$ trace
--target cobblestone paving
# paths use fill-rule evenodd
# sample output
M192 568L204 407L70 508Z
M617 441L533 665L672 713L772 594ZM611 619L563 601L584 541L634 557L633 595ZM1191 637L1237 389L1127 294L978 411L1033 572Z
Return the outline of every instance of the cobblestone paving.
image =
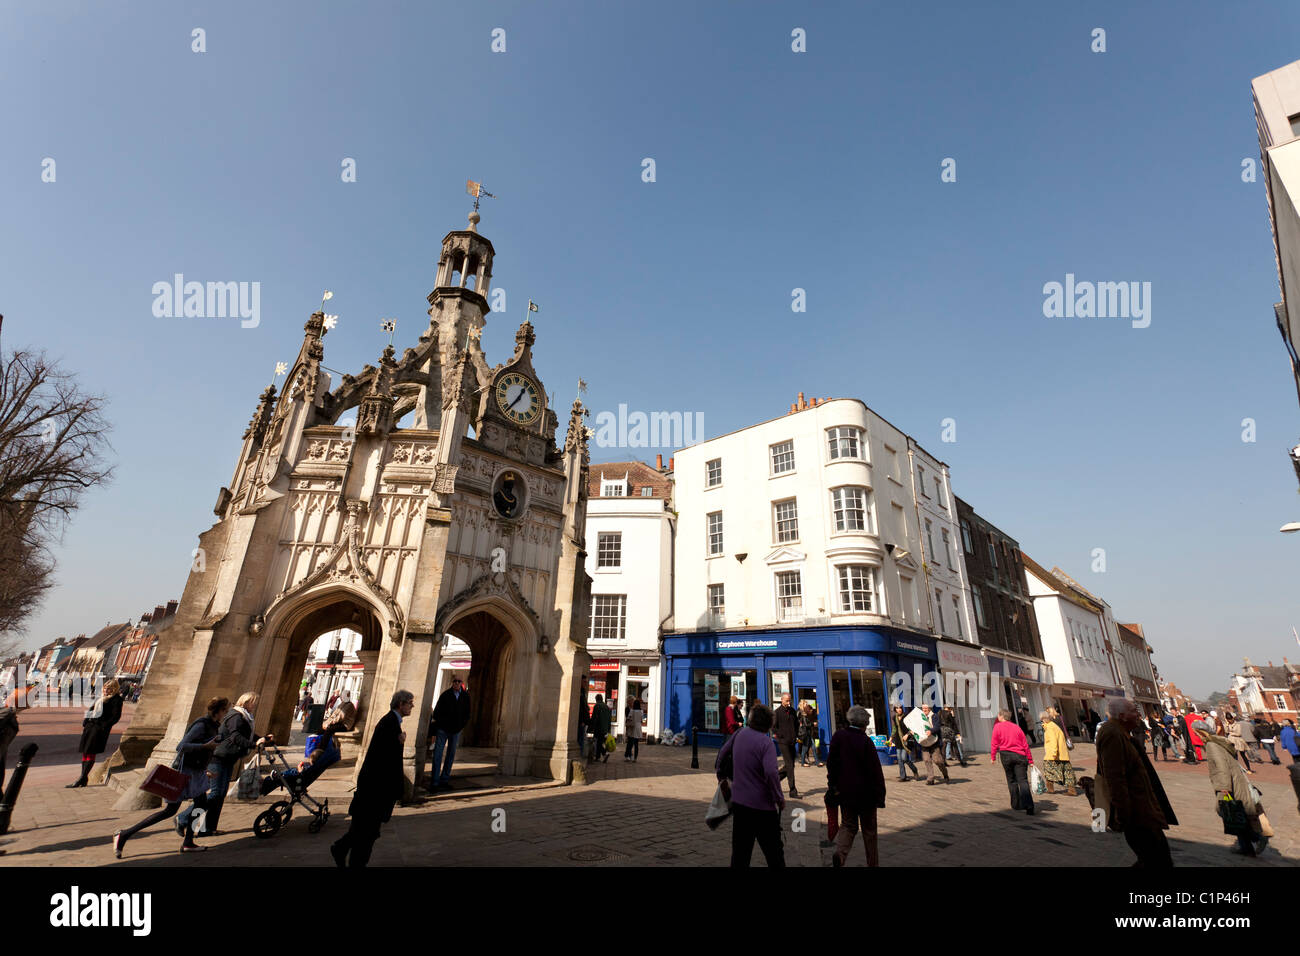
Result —
M375 848L372 866L588 866L592 865L719 866L729 862L730 823L710 832L702 819L713 790L712 751L701 753L702 770L690 770L690 749L645 745L638 763L624 763L621 753L591 770L587 786L536 785L499 792L450 794L417 806L398 808ZM894 768L887 766L888 805L881 813L880 857L885 866L1128 866L1133 858L1120 835L1092 833L1087 798L1042 794L1034 817L1011 811L1002 771L983 755L966 768L951 767L952 784L929 787L922 782L897 783ZM327 845L346 827L347 774L321 777L312 793L329 799L336 812L320 834L309 834L304 813L272 839L255 839L251 821L272 799L255 806L228 801L221 823L229 832L207 841L211 852L180 856L175 832L165 823L132 839L122 862L113 859L109 843L112 832L140 817L112 810L119 792L103 786L67 791L57 782L28 781L8 835L0 840L0 866L331 866ZM1293 866L1300 861L1300 816L1285 767L1264 766L1255 777L1277 835L1263 857L1249 860L1235 855L1215 813L1207 769L1170 762L1156 764L1182 825L1168 832L1178 866ZM783 817L788 865L829 866L829 850L825 847L824 770L798 767L802 799L789 801ZM1092 746L1080 743L1073 754L1079 774L1095 771ZM866 863L859 843L849 865Z

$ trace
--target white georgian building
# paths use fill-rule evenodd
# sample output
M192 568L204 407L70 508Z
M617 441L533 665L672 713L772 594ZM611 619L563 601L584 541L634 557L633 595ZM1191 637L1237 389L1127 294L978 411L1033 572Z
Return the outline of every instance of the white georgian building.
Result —
M586 521L586 571L592 579L592 601L587 649L593 660L587 688L588 706L598 693L605 695L615 716L615 733L622 738L627 702L639 698L644 704L643 735L658 740L662 725L660 649L658 639L672 615L673 544L676 521L671 470L663 467L661 456L655 468L639 461L590 464Z
M915 499L908 437L857 399L804 400L802 393L786 415L678 451L674 480L680 518L676 548L674 633L665 637L667 726L676 732L697 725L704 734L715 734L730 695L747 702L777 703L784 692L818 707L821 747L840 726L850 705L866 706L880 751L888 734L887 693L891 674L937 671L937 649L932 632L933 590L922 567L924 526ZM951 508L951 495L944 478L943 495ZM944 576L942 589L961 579Z

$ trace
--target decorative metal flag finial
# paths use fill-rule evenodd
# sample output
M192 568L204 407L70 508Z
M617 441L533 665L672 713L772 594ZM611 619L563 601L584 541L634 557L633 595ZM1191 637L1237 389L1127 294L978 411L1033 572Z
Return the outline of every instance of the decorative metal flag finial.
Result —
M395 333L396 321L392 319L386 319L381 324L382 331L389 333L389 340L388 345L392 345L393 334Z
M479 208L480 197L497 198L497 197L484 189L482 183L469 180L467 180L466 187L467 193L475 198L473 209L476 213Z
M322 313L324 309L324 303L333 297L334 292L327 290L323 292L321 305L321 309Z
M274 386L276 380L286 374L288 367L286 363L282 362L277 362L275 366L271 386Z
M326 314L323 321L323 326L326 331L332 330L336 327L338 319L338 315Z
M587 383L584 379L580 378L578 380L578 392L579 396L586 394L588 387Z

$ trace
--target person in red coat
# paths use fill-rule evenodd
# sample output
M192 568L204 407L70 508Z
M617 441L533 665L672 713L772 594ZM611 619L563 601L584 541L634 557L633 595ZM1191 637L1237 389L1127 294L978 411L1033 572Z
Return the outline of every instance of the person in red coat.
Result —
M1183 717L1186 723L1188 734L1188 739L1195 750L1195 756L1197 761L1204 761L1204 751L1203 749L1204 741L1193 728L1193 722L1201 719L1193 710Z
M729 736L737 732L744 725L737 713L739 704L738 697L733 695L730 699L728 706L725 708L723 716L725 733Z

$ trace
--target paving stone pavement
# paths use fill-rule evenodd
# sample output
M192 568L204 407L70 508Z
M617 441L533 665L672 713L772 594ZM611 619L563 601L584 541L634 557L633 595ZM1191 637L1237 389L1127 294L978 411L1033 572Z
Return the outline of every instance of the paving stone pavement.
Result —
M493 792L451 793L413 807L398 807L376 846L374 866L723 866L729 862L731 824L710 832L702 820L714 788L712 751L700 752L701 770L691 770L688 748L643 746L639 762L625 764L620 753L590 770L587 786L534 785ZM880 858L885 866L1127 866L1134 860L1121 835L1092 833L1087 798L1041 794L1034 817L1010 810L1003 772L984 755L964 769L953 765L950 785L929 787L922 782L897 783L895 768L886 767L887 806L880 814ZM113 859L109 843L113 831L141 817L112 810L119 792L104 786L75 790L38 782L23 791L9 835L0 839L0 866L329 866L328 846L346 827L347 775L325 775L311 793L329 799L336 812L320 834L309 834L304 813L271 839L257 839L251 832L252 820L273 798L254 805L228 801L221 822L230 831L207 842L212 851L180 856L177 837L168 822L136 836L120 862ZM1300 860L1300 816L1285 767L1264 766L1255 777L1277 835L1263 857L1249 860L1232 854L1213 805L1206 767L1163 762L1156 764L1181 824L1169 832L1176 866L1295 866ZM797 767L801 798L788 802L783 818L786 861L791 866L829 866L830 850L825 847L824 770ZM1093 747L1080 743L1073 753L1078 774L1094 772ZM866 864L859 843L849 865ZM756 848L754 865L764 865Z

